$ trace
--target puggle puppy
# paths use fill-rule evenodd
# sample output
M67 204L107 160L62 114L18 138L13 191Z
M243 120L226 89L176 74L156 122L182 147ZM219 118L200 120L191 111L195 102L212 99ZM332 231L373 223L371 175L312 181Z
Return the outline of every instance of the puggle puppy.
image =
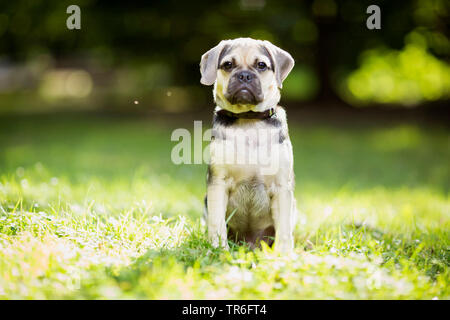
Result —
M278 105L282 84L295 64L290 54L267 41L257 40L249 38L239 38L232 40L225 40L202 55L200 64L201 84L214 86L213 94L216 105L213 118L213 124L210 148L210 161L207 177L207 194L205 198L205 219L208 231L208 236L213 246L228 249L228 238L237 242L243 241L253 248L258 247L263 240L280 252L288 253L293 250L293 234L297 213L294 195L294 180L292 147L289 136L285 110Z

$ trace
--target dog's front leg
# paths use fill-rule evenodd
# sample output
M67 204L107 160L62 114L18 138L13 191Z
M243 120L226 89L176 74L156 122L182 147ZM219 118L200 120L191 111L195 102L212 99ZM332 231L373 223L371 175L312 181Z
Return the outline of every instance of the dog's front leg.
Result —
M228 191L226 186L225 181L216 181L209 185L207 189L207 204L208 214L207 219L208 235L209 239L214 247L218 247L219 245L227 250L229 249L227 238L227 234L225 218L228 200Z
M271 204L272 216L274 221L276 234L275 237L275 250L282 253L289 253L293 251L293 219L292 219L294 199L293 192L287 188L283 187L278 188L278 192L273 195Z

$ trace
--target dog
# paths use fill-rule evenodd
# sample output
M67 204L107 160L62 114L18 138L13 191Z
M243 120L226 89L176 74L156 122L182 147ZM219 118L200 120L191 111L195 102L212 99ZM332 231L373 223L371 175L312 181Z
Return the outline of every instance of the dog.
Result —
M285 110L279 105L281 85L294 66L294 60L291 55L268 41L248 38L238 38L231 40L223 40L219 44L202 55L200 64L201 84L214 86L213 94L216 105L214 112L210 147L210 159L207 176L207 193L205 199L204 219L208 230L208 237L213 246L229 249L228 238L237 242L245 241L252 249L260 246L262 240L279 252L286 253L292 252L294 244L293 233L297 216L296 202L294 196L294 179L292 146L289 136ZM265 162L258 156L260 151L268 150ZM239 157L246 152L249 157Z

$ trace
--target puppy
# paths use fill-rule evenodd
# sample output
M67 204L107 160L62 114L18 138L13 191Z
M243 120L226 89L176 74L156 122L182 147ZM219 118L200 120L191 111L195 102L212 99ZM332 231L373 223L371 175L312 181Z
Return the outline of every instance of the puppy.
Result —
M212 134L210 146L210 161L207 177L207 194L205 198L205 211L204 218L207 224L208 236L213 246L228 249L228 238L237 242L244 241L254 248L264 241L270 245L274 243L276 250L285 253L293 251L293 231L297 214L294 190L293 156L284 109L278 105L282 83L294 66L294 61L290 54L267 41L256 40L249 38L239 38L232 40L225 40L202 55L200 65L201 83L205 85L214 85L213 93L216 107L214 112Z

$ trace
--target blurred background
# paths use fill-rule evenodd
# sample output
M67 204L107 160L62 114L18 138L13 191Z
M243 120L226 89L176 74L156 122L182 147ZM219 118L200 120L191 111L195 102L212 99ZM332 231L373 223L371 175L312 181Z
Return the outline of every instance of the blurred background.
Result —
M103 112L174 113L211 110L211 89L199 84L199 61L202 54L223 39L245 36L268 40L290 52L296 61L296 66L286 81L282 95L283 103L291 109L306 108L346 107L365 108L374 106L395 109L438 105L444 108L450 96L450 68L449 63L450 43L448 39L449 3L443 0L371 1L329 0L296 1L245 0L225 1L138 1L135 5L129 2L92 0L62 1L21 0L17 1L1 1L0 10L0 113L101 110ZM66 8L71 4L77 4L81 9L81 30L68 30L66 26ZM381 30L370 30L366 27L367 7L376 3L381 9Z

